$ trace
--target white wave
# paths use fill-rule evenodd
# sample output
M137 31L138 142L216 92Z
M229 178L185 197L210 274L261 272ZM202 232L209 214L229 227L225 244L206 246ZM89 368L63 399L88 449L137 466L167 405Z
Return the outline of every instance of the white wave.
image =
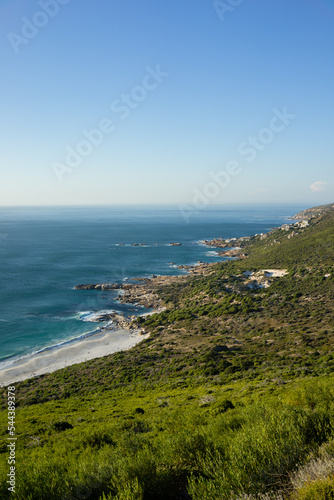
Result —
M60 342L56 344L39 349L25 355L12 357L6 360L0 362L0 371L5 369L9 367L15 363L23 361L43 352L51 350L71 343L91 336L97 334L102 333L102 331L99 327L93 330L85 333L79 336L73 337L69 339Z
M210 252L206 252L205 255L206 256L210 257L214 257L219 256L219 253L216 251L208 251Z

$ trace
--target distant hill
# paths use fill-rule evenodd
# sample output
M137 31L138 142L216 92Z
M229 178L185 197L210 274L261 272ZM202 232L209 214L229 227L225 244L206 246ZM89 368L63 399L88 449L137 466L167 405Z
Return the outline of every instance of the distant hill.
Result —
M307 219L310 223L306 228L293 226L287 227L283 226L272 231L262 236L258 236L249 242L244 244L242 251L247 257L244 262L245 266L252 266L256 267L265 266L277 266L283 268L298 265L303 265L315 267L329 265L334 261L334 236L333 232L334 224L334 210L333 205L326 205L323 211L319 211L321 207L317 207L307 210L308 214Z
M300 220L301 219L308 220L312 218L323 214L324 213L334 210L334 202L329 204L315 207L307 209L298 213L294 216L291 218Z

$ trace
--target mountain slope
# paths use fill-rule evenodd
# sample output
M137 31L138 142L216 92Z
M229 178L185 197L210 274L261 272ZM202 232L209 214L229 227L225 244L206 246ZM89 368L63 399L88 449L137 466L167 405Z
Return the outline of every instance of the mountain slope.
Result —
M333 211L334 206L333 202L329 204L310 208L300 212L299 213L292 217L292 219L303 220L301 219L305 219L307 220L314 217L318 217L320 215L329 211Z

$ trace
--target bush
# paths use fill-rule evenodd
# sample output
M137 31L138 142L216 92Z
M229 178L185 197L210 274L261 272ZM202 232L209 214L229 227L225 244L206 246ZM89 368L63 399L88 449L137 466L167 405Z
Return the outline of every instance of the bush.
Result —
M64 421L58 421L60 422L55 422L52 424L52 428L57 431L60 432L60 431L64 431L69 429L73 429L73 425L68 422Z
M296 500L334 500L334 476L323 479L320 479L315 481L311 481L307 483L298 490L293 498Z
M235 407L231 401L226 399L225 400L215 403L215 404L212 409L213 414L216 415L224 413L228 410L230 409L234 409Z

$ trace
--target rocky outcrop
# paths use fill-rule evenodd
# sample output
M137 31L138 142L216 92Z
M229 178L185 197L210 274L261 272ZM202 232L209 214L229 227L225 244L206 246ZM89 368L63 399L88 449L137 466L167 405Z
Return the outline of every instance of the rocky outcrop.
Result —
M120 329L134 329L137 327L132 324L133 320L137 318L134 316L126 317L120 314L116 313L110 313L108 314L102 314L96 317L96 322L105 322L109 321L113 323L101 328L101 330Z
M204 240L200 242L203 243L208 246L212 246L218 248L226 248L233 249L236 247L244 246L245 243L251 240L251 237L242 237L238 238L234 238L228 239L218 238L211 240Z
M74 289L79 290L94 290L92 289L101 290L119 290L117 289L128 290L132 286L128 284L117 284L103 283L101 284L80 284L75 286Z
M234 248L232 249L218 252L221 257L231 257L235 258L242 259L246 258L246 255L242 252L240 248Z
M221 238L215 238L217 239L209 240L204 240L200 242L208 246L210 246L222 248L230 248L231 246L231 244L227 244L226 241Z

